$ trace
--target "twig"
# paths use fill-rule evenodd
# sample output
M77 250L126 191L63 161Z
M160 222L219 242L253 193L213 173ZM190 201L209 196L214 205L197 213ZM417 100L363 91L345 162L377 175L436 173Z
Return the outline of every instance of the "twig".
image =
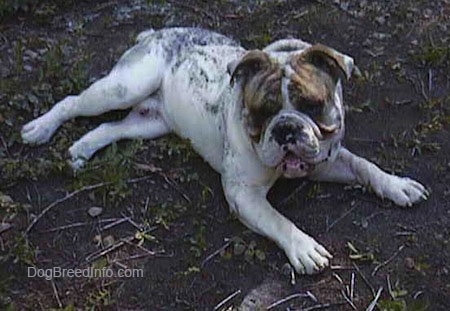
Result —
M394 293L393 293L391 284L390 280L390 276L389 273L386 277L388 291L392 299L395 299Z
M365 283L369 288L371 291L373 296L375 296L375 291L373 287L359 268L354 262L353 264L358 273Z
M296 293L298 294L293 294L286 297L277 301L276 301L268 306L266 309L269 310L286 302L292 300L296 298L302 298L306 297L311 298L311 296L307 293Z
M309 307L307 308L297 310L299 311L308 311L322 309L328 308L336 306L340 306L346 304L346 302L342 302L338 303L332 303L320 304Z
M56 299L58 304L59 308L63 308L63 306L58 293L54 280L52 278L51 282L52 288Z
M383 288L384 287L380 287L378 290L378 291L374 299L369 305L366 310L367 311L372 311L375 307L381 295Z
M112 183L113 182L104 182L92 185L83 187L70 193L64 197L55 201L47 206L36 218L35 217L23 234L24 238L31 230L40 219L49 211L54 207L63 202L73 197L82 192L96 189L102 187L106 186Z
M151 179L153 177L149 175L148 176L144 176L136 178L126 180L126 183L136 183L147 180L147 179Z
M134 260L144 258L146 257L160 254L161 253L156 253L154 252L153 254L147 253L133 255L123 258L120 259L120 261L125 262ZM111 262L113 263L117 262L115 261Z
M143 251L147 254L149 255L153 255L157 254L155 252L148 249L142 246L142 245L131 243L131 241L126 241L124 242L139 249ZM150 232L151 231L146 231L146 233ZM151 229L155 228L157 227L153 227Z
M73 223L56 227L49 229L41 231L38 231L43 233L52 232L69 229L73 228L80 227L92 224L95 222L76 222L78 223ZM103 223L115 221L117 220L114 218L111 219L102 219L97 222L99 223Z
M220 309L223 306L230 301L241 293L241 290L239 289L227 297L218 304L215 306L213 310L216 311Z
M432 85L433 81L432 83L433 77L432 70L433 69L429 68L428 73L428 90L430 93L432 89Z
M420 295L424 294L424 291L419 291L415 293L414 293L412 297L414 298L412 299L417 299Z
M429 100L429 98L425 91L425 89L424 82L422 80L418 80L420 81L420 88L421 94L425 100L426 101L428 102Z
M120 267L120 268L126 270L124 269L128 269L128 265L127 267L126 265L121 263L120 261L116 260L111 263Z
M170 179L166 176L163 176L163 177L167 183L168 184L175 190L190 204L192 203L191 199L184 193L181 191L175 181L174 181Z
M233 240L231 239L230 239L221 247L217 250L215 251L204 259L201 264L201 268L203 268L206 264L206 263L219 254L224 250L231 244Z
M354 270L354 267L345 266L337 265L331 265L330 268L332 271L349 270Z
M352 273L350 287L350 300L353 301L354 295L355 278L355 274L353 271Z
M304 182L299 186L287 197L277 204L278 207L280 207L284 205L288 202L299 192L305 187L307 183L305 182Z
M97 251L89 255L85 258L85 262L88 263L92 262L101 257L121 247L128 242L130 242L136 238L134 236L130 236L115 243L107 247Z
M354 304L350 298L348 297L344 290L341 290L341 293L343 297L353 310L357 310L356 306Z
M111 228L120 224L124 222L126 222L128 217L126 217L124 218L118 219L115 221L102 227L101 229L100 227L100 231L103 231Z
M9 157L11 158L12 157L9 151L8 145L7 144L2 135L0 135L0 140L2 143L3 147L5 151L8 156Z
M345 285L342 279L338 274L333 272L332 274L334 278L335 277L341 285L345 286Z
M353 206L342 215L334 221L329 225L327 224L326 232L329 232L331 229L333 227L340 221L353 211L359 204L357 203L356 202Z
M404 249L405 245L406 244L402 244L398 249L392 256L385 261L376 266L373 271L371 275L374 276L378 271L378 270L387 265Z
M134 222L130 216L127 216L123 213L120 214L127 219L125 220L127 221L134 227L138 230L142 230L142 226L138 224L135 221Z
M310 299L311 299L316 303L318 303L318 299L309 291L306 291L306 293Z

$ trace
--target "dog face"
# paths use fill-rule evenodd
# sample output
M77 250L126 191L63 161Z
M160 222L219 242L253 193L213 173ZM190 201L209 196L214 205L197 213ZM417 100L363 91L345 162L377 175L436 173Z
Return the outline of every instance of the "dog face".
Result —
M242 120L256 152L261 160L266 166L275 167L286 177L302 177L308 175L316 165L331 158L344 134L344 115L341 80L350 76L353 69L353 59L325 46L318 44L301 51L276 51L268 53L258 50L250 51L240 60L229 65L233 83L237 80L242 90Z

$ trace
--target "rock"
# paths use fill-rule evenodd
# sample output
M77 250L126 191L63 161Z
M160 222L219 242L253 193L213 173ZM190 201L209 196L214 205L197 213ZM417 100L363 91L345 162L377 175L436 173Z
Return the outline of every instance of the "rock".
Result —
M375 17L375 22L381 26L385 24L386 22L386 18L384 16L380 16L376 18Z
M287 287L280 282L275 280L265 280L260 286L252 290L244 299L238 309L240 311L245 311L266 310L269 305L274 302L284 297L288 292Z
M10 229L11 229L12 225L9 223L2 222L1 224L0 222L0 234L1 234L6 231Z
M88 209L88 213L92 218L93 216L93 218L98 216L102 213L103 209L102 207L97 207L95 206Z

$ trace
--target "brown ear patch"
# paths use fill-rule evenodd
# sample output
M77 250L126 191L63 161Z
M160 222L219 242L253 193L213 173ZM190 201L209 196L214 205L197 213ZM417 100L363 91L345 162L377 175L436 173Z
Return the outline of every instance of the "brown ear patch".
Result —
M307 49L294 60L297 61L301 61L310 63L319 68L327 72L336 80L339 78L343 77L347 79L351 76L353 69L353 59L350 57L340 53L333 49L324 45L320 44L315 44Z
M271 67L272 63L268 55L264 52L260 50L251 50L243 57L241 59L231 63L228 66L228 71L231 76L231 81L233 82L240 77L247 78L255 74L260 71L265 70Z
M228 70L231 76L231 82L239 80L241 86L244 106L246 123L248 132L253 139L257 140L265 123L268 119L282 108L281 81L283 74L279 64L271 60L268 54L259 50L254 50L249 52L239 60L228 65Z

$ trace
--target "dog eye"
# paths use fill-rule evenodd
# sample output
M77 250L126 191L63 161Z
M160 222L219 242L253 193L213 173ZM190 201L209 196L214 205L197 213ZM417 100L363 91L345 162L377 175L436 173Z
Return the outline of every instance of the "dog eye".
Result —
M299 111L306 114L310 117L314 119L315 119L319 118L322 114L323 112L324 106L322 102L318 102L302 99L300 99L295 105L298 111Z
M268 98L267 99L266 98L261 106L261 114L265 116L270 116L278 112L282 107L281 101L276 99Z

